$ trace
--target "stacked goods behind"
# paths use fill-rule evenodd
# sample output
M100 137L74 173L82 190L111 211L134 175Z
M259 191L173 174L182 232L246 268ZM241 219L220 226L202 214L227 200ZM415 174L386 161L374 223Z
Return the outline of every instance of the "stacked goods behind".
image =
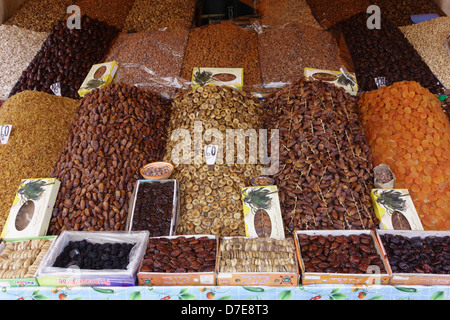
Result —
M104 231L125 230L129 203L136 181L140 178L139 169L147 163L160 160L165 146L165 130L170 116L170 103L159 95L124 84L110 84L104 88L93 90L82 99L74 122L69 132L69 138L51 175L61 181L61 189L58 195L49 229L49 234L58 234L64 230Z
M11 135L6 145L0 145L0 202L0 228L3 228L13 202L17 190L22 179L48 178L67 139L67 132L71 125L78 106L77 100L59 97L40 92L26 91L9 98L0 109L0 125L12 125Z
M116 82L122 82L172 96L177 88L183 86L179 78L181 73L182 66L189 33L187 30L169 30L163 31L157 30L155 31L133 33L121 33L115 41L106 57L105 61L117 61L119 65L119 69L115 78Z
M392 24L386 16L381 15L381 29L369 29L367 26L367 16L364 12L354 16L336 26L336 29L342 32L350 52L353 62L359 86L362 91L374 90L383 85L390 85L395 82L402 81L417 81L423 86L427 88L433 93L440 93L442 88L427 64L422 59L414 48L405 37L399 28Z
M312 14L311 10L306 0L266 0L260 2L260 11L262 11L263 15L261 22L264 25L268 25L273 26L282 25L286 23L300 23L315 28L322 29L321 25L317 21Z
M222 23L215 25L207 25L199 28L191 29L182 72L182 78L188 81L192 79L193 68L197 67L202 68L244 68L244 84L250 87L261 85L261 77L258 53L258 34L253 29L245 29L229 23Z
M449 184L450 176L450 124L441 107L440 102L435 96L416 82L405 82L397 82L391 86L368 92L361 96L359 102L361 117L373 156L375 165L382 163L389 165L396 178L396 188L408 189L425 230L448 230L450 226L450 188Z
M373 187L372 157L362 126L358 121L356 99L339 88L325 82L300 80L278 92L265 103L264 121L266 128L279 129L280 141L279 171L274 177L280 190L280 200L286 236L296 230L335 229L374 229L378 223L373 212L370 196L370 191Z
M53 86L59 83L60 87L60 95L75 99L79 98L78 90L93 65L101 61L104 57L112 41L115 37L117 33L117 29L109 26L105 23L94 20L86 16L81 16L81 29L69 29L66 24L66 21L61 21L53 26L47 39L40 50L27 68L22 74L18 82L10 93L12 95L25 90L32 90L41 91L49 93L55 93Z
M232 154L225 146L227 129L235 132L240 129L244 132L251 129L258 130L261 126L261 111L258 103L246 93L237 91L231 88L221 87L201 87L176 94L172 101L173 112L170 122L165 160L174 163L175 171L172 177L177 179L180 185L180 221L176 234L210 234L226 236L235 235L245 235L241 194L241 188L248 186L251 178L258 175L261 166L257 164L256 153L249 152L248 145L236 144L237 152ZM203 158L204 145L215 144L219 147L216 164L210 169ZM249 154L249 159L243 158L239 149L245 147L245 155ZM234 150L234 140L231 142ZM201 146L197 150L198 142Z

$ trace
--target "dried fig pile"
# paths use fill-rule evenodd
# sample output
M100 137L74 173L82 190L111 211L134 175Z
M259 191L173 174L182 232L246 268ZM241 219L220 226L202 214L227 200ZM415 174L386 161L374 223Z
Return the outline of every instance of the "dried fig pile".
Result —
M318 229L372 229L380 222L375 218L370 197L370 191L373 187L373 179L372 156L362 126L358 121L357 106L355 98L334 85L317 81L311 82L303 79L279 91L264 104L265 113L264 118L266 128L279 129L280 140L279 145L279 172L274 176L280 191L280 200L286 236L295 230Z

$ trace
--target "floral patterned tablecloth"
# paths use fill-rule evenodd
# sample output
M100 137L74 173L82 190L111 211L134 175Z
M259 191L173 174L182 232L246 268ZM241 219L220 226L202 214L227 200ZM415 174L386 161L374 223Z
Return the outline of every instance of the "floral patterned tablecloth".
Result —
M450 286L402 286L380 285L367 286L345 285L301 285L294 287L218 287L214 286L208 287L21 287L2 287L0 291L0 300L243 300L247 301L254 300L450 300Z

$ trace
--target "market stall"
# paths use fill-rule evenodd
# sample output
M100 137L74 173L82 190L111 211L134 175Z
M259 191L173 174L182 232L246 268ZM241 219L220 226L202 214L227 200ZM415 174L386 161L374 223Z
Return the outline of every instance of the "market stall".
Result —
M228 1L228 20L205 19L206 1L140 1L106 1L28 0L0 26L0 39L8 44L0 49L0 176L0 300L450 300L450 145L449 98L450 27L447 15L432 1L374 1L381 10L381 29L368 28L367 0L344 0L338 4L317 0L299 0L244 2ZM80 29L69 27L70 5L80 8Z

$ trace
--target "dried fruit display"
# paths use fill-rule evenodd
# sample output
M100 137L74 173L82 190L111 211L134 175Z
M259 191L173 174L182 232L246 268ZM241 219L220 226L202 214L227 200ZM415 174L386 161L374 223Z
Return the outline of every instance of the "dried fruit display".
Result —
M396 83L391 86L368 92L362 95L359 100L360 118L365 130L372 152L375 166L381 163L389 165L396 178L396 188L408 189L424 228L428 230L448 230L450 226L450 152L448 147L450 143L450 122L442 110L440 102L436 96L416 82L406 81Z
M102 89L94 89L82 99L73 124L69 131L69 137L51 176L61 181L61 188L57 198L49 228L49 234L58 234L64 230L104 231L125 230L129 204L136 181L140 179L139 169L147 163L157 161L162 158L166 140L165 131L170 115L170 103L157 94L124 84L110 84Z
M443 44L447 42L447 38L450 32L450 17L439 17L439 18L400 28L410 43L411 43L439 80L445 88L450 88L450 71L448 67L449 60L449 56Z
M67 9L70 5L74 4L75 0L26 0L23 4L15 13L15 14L4 23L7 25L15 25L19 27L39 32L49 32L56 23L63 19Z
M217 239L206 236L194 237L184 236L168 238L162 237L149 239L140 271L145 272L183 273L192 272L215 272L216 258Z
M40 263L46 254L53 240L43 238L41 239L36 239L13 242L5 242L5 248L0 253L0 279L13 279L34 278Z
M193 68L197 67L222 68L244 68L244 85L255 86L261 85L261 78L258 51L258 34L252 29L246 29L229 23L223 22L219 24L207 25L192 29L190 32L182 72L182 78L189 81L192 79Z
M423 86L427 88L433 93L442 93L442 87L439 83L427 64L423 61L421 57L405 37L399 28L392 24L386 16L381 15L381 29L369 29L367 26L367 14L361 13L350 18L335 26L334 29L342 32L352 58L359 86L362 91L374 90L383 85L389 85L399 81L417 81Z
M133 33L121 33L115 41L105 59L105 61L117 61L120 66L115 78L115 82L122 82L170 96L174 95L176 89L182 87L183 83L180 78L189 32L186 30L158 30L154 31Z
M61 21L53 26L47 39L38 53L23 72L17 83L12 90L10 96L25 90L32 90L41 91L53 94L52 86L59 83L60 89L60 94L65 97L76 99L80 98L78 91L88 73L93 65L100 62L104 57L112 41L116 37L118 30L109 26L105 23L85 16L81 17L81 29L69 29L65 21Z
M330 32L295 23L289 23L275 28L268 28L258 35L258 41L262 80L265 88L278 87L297 81L304 76L305 68L312 68L330 70L339 70L341 63L338 45Z
M40 178L49 176L68 137L68 131L73 121L78 105L78 100L60 97L41 92L25 91L6 100L0 110L0 125L12 125L11 135L6 145L0 145L0 228L2 228L8 216L18 187L22 179Z
M404 26L413 24L411 17L411 15L428 14L436 14L440 16L447 16L439 7L434 1L426 0L373 0L370 4L376 5L380 7L382 13L386 15L392 22L398 26Z
M318 21L324 28L329 28L342 21L356 14L361 12L365 12L370 5L370 1L366 0L341 0L337 3L330 4L330 1L318 0L306 0L307 4L309 5L314 16Z
M279 129L280 140L279 161L280 170L274 177L280 190L280 201L286 236L296 230L319 229L374 229L379 221L375 217L369 193L373 187L373 179L372 156L364 133L364 129L358 120L356 98L348 94L342 89L328 83L316 81L312 82L303 79L281 90L264 103L264 118L266 128Z
M189 29L193 25L194 20L196 1L194 0L185 0L181 1L175 0L155 0L151 1L145 0L135 0L132 8L126 18L123 29L128 32L132 31L136 32L149 31L167 28L171 30Z
M231 163L227 161L226 134L227 129L253 129L257 130L262 127L261 116L262 111L259 107L260 103L246 93L225 87L198 87L198 88L177 93L172 100L172 107L173 111L169 125L167 146L164 160L175 164L175 170L172 177L178 180L180 187L180 222L177 228L177 234L245 235L241 194L241 188L250 185L250 179L260 175L261 166L257 162L254 154L250 154L248 143L244 145L236 143L236 148L244 147L245 155L249 155L248 159L241 158L243 153L236 152L232 159ZM205 162L203 145L217 144L219 147L216 165L210 169ZM184 138L180 137L178 130L184 130L190 142L187 152L181 153L179 148ZM195 140L200 135L200 144L199 154L195 149ZM210 129L215 130L219 137L215 134L208 135Z
M247 238L237 237L235 238L222 238L220 242L220 247L219 252L220 256L219 265L219 273L260 272L286 272L297 273L297 264L295 256L295 245L292 237L281 240L270 238Z
M298 235L301 254L306 273L307 272L363 274L367 273L370 266L377 266L382 274L386 272L383 261L375 246L374 240L370 234L334 235L312 235L299 233Z
M417 273L450 274L450 236L416 236L410 237L403 235L386 233L379 236L385 249L390 266L394 273Z

